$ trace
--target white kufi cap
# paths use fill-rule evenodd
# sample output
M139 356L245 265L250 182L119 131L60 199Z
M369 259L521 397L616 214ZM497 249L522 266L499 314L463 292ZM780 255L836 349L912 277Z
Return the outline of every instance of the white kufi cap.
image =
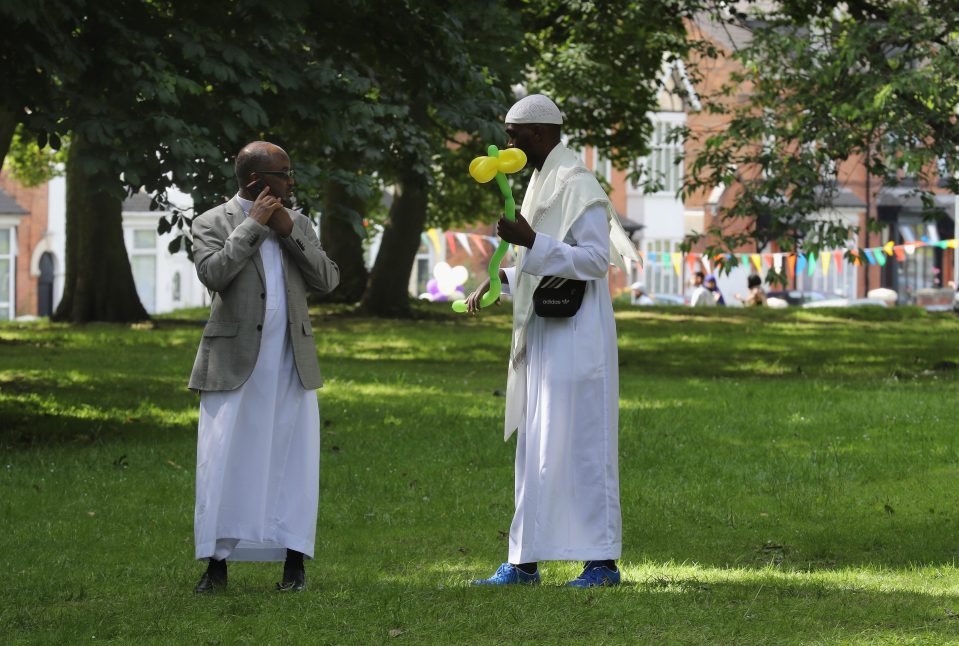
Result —
M563 116L556 104L546 96L539 94L534 94L525 97L514 104L507 113L504 123L511 124L563 124Z

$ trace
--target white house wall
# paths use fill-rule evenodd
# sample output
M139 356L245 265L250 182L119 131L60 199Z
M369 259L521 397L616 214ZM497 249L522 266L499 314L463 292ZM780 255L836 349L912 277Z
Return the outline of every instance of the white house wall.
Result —
M140 253L147 255L153 252L155 260L155 267L153 303L143 302L150 314L160 314L186 307L202 306L209 303L208 293L198 279L193 264L182 251L172 255L167 248L176 235L175 231L162 235L156 235L157 224L163 212L124 212L123 217L124 239L128 254L131 258ZM150 230L153 235L154 245L152 249L135 249L134 244L134 236L136 230ZM175 299L175 277L178 273L180 285L179 301ZM137 285L141 290L144 285Z

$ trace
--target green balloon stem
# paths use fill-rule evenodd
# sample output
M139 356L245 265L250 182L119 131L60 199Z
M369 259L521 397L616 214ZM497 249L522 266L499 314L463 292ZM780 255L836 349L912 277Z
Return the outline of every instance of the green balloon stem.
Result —
M499 277L499 267L510 245L505 241L501 240L490 260L488 270L490 284L488 291L480 298L479 307L484 308L493 304L500 298L502 291L502 283ZM497 172L495 178L504 200L503 214L507 220L515 221L515 202L504 172ZM456 300L452 305L453 312L465 313L467 309L466 300ZM498 157L499 149L494 145L490 145L488 149L489 156Z

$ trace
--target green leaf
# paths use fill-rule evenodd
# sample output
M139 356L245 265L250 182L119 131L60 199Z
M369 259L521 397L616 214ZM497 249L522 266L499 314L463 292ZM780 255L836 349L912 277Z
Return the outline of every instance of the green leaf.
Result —
M873 108L879 108L883 107L893 91L893 86L890 84L884 84L876 94L873 100Z

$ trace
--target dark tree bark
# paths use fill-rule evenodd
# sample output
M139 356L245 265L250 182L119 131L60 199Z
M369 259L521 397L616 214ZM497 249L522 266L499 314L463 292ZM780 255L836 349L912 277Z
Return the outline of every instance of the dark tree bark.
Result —
M0 109L0 169L2 169L3 162L9 150L13 135L17 125L17 120L15 114L9 110Z
M324 250L333 262L339 267L341 280L337 288L329 294L321 298L322 302L356 303L360 301L367 286L368 274L364 257L363 241L355 229L353 221L363 213L366 206L365 201L350 194L342 184L330 180L325 186L323 214L320 222L321 242Z
M371 274L370 283L361 303L360 311L369 315L391 318L406 318L412 315L408 290L408 284L426 220L428 187L426 179L410 172L399 181L383 235L381 245Z
M142 321L150 319L137 294L130 264L124 244L122 225L122 199L104 189L107 183L89 172L96 164L83 163L85 159L96 159L98 149L76 133L72 138L67 162L66 271L63 297L54 316L54 320L82 323L93 321L124 322Z

